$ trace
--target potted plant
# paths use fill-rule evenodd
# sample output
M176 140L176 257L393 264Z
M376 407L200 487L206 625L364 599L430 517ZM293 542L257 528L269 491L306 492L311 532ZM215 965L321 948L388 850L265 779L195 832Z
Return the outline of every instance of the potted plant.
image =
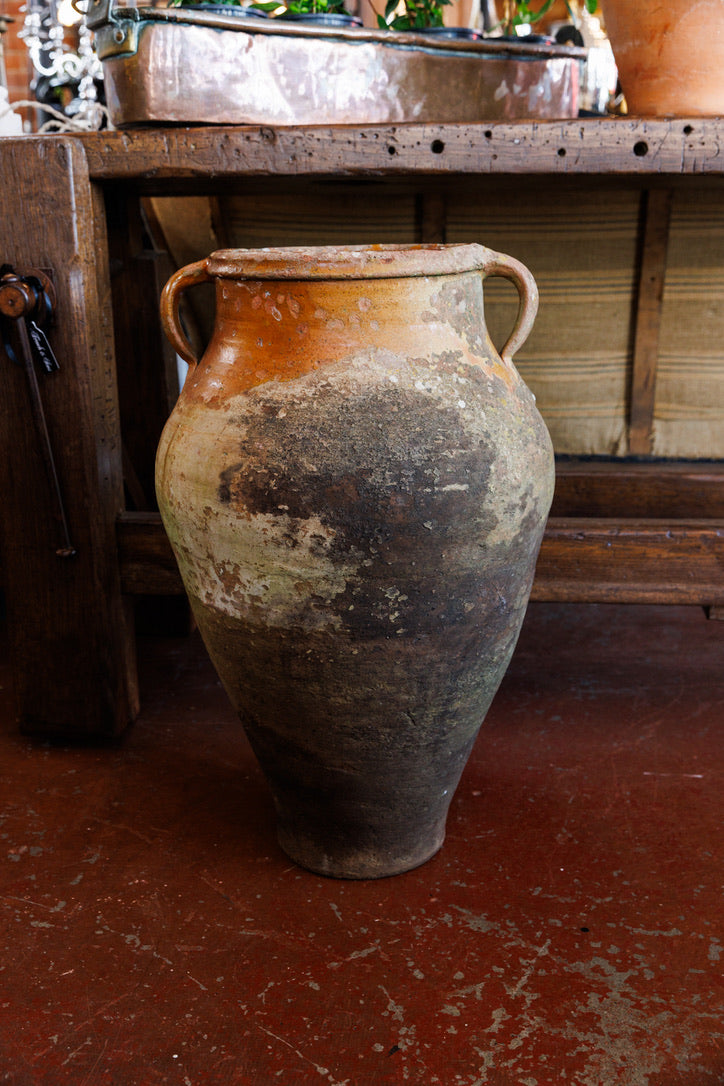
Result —
M528 28L525 32L526 36L530 36L530 28L547 14L556 0L543 0L542 4L535 9L528 0L503 0L502 6L503 10L500 25L504 37L510 37L514 38L520 35L520 28ZM597 9L597 0L584 0L586 9L592 14ZM573 23L578 21L570 3L566 0L566 7Z
M348 13L343 0L289 0L285 3L280 0L259 0L250 4L241 5L240 0L169 0L169 6L227 14L237 14L243 16L272 16L293 21L306 22L324 26L362 26L361 20Z
M399 11L399 0L388 0L385 8L384 15L377 14L377 20L379 28L397 31L410 30L423 30L433 28L443 28L443 8L451 3L451 0L404 0L403 11Z
M203 11L210 13L244 16L248 15L265 16L265 11L241 5L240 0L169 0L168 7L173 8L183 8L189 10Z
M316 24L320 26L362 26L362 21L348 12L345 6L344 0L258 0L251 4L251 9L286 20Z
M398 0L388 0L383 16L377 15L379 29L405 32L410 31L431 36L453 39L481 40L484 35L478 30L466 26L444 25L444 7L452 5L452 0L404 0L402 12Z
M626 97L629 113L644 116L717 116L724 114L724 3L720 0L669 0L657 4L624 0L601 0L602 14L617 65L622 89Z

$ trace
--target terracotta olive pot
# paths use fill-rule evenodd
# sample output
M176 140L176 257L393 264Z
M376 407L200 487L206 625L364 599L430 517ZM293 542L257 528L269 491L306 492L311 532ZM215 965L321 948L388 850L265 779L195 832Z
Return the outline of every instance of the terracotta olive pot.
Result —
M547 429L511 361L536 316L537 292L531 274L514 260L476 245L221 251L178 272L165 287L161 311L166 334L192 368L159 445L156 483L161 511L202 636L274 794L281 847L299 864L321 874L354 878L386 876L420 865L442 845L448 807L481 723L510 659L525 611L553 487L553 456ZM216 324L210 345L197 365L177 319L182 291L206 279L216 281ZM483 316L483 279L496 274L514 281L521 299L517 324L500 356L488 337Z
M720 0L668 0L664 3L638 2L634 0L601 0L602 12L630 114L641 116L699 116L724 114L724 3Z

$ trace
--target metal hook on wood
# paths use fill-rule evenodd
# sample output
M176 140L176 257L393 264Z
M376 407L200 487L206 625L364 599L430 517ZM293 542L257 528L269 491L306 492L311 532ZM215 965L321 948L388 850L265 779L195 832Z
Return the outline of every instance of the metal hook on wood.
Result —
M67 517L36 371L38 364L46 375L52 374L60 368L42 326L49 323L55 310L55 293L50 279L44 272L34 270L22 276L9 265L1 265L0 270L0 321L3 348L10 360L23 367L28 381L31 410L41 453L50 484L56 515L62 530L62 545L55 548L56 555L65 558L74 556L77 552L71 541ZM14 324L17 329L22 358L17 357L11 341L10 330Z

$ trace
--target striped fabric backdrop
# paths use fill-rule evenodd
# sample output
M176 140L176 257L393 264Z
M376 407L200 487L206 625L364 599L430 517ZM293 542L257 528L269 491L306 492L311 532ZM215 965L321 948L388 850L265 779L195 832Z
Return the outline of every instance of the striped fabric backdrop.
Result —
M551 180L517 177L514 183L498 178L449 184L444 194L446 241L476 241L512 255L529 266L539 286L541 303L534 331L516 361L522 375L535 394L559 454L621 456L627 455L635 302L641 253L641 183L576 179ZM724 458L724 191L714 185L689 196L683 188L675 192L664 295L652 449L655 456L677 458ZM419 238L420 196L411 186L315 183L292 200L280 189L230 196L215 203L210 216L218 245L248 247L271 245L412 242ZM514 322L518 299L512 284L493 278L485 286L486 319L493 339L500 347ZM161 224L170 225L169 245L174 255L173 232L187 239L193 235L180 198L153 201ZM198 200L187 203L192 221L199 216ZM181 263L206 254L183 251Z

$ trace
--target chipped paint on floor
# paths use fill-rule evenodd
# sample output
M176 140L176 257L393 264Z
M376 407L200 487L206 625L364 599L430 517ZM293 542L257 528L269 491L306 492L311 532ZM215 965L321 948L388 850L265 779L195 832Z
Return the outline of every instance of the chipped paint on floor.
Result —
M20 738L11 720L8 666L1 671L0 786L0 1082L20 1086L315 1083L342 1086L419 1083L428 1086L704 1086L724 1082L724 909L722 903L724 772L724 625L706 621L698 609L532 605L512 664L453 801L444 850L419 870L375 883L320 879L292 865L275 845L271 800L234 716L197 640L154 641L143 646L144 702L139 722L118 748L47 746Z

